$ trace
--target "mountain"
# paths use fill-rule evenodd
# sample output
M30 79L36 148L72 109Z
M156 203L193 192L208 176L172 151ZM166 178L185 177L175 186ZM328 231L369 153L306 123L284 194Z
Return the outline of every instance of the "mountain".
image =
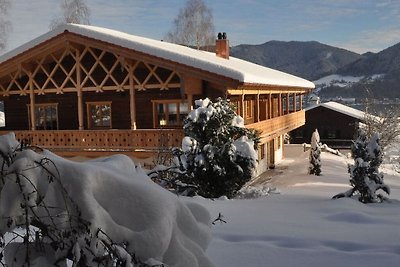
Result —
M339 69L337 73L344 75L358 76L363 75L383 74L400 73L400 43L399 43L377 53L369 53L365 54L359 59Z
M336 73L339 78L340 79L332 80L328 83L320 83L316 81L317 87L321 89L320 96L330 98L337 96L361 98L366 97L370 97L378 99L386 98L391 99L396 98L400 98L400 43L399 43L377 53L367 53L362 55L359 59L340 68ZM352 78L353 82L342 83L338 83L338 81L347 81Z
M231 55L240 58L271 68L279 70L314 81L316 88L314 91L323 99L329 99L341 97L355 98L358 100L366 97L380 99L386 98L391 99L398 98L400 102L400 43L392 46L377 53L368 52L361 55L347 50L331 46L314 41L305 42L293 41L289 42L277 41L271 41L258 45L239 45L231 48Z
M270 41L263 44L257 45L240 45L232 47L230 53L232 56L285 72L311 80L316 80L322 77L335 73L341 68L349 64L362 58L362 56L356 53L343 49L327 45L314 41L305 42L293 41L288 42L280 41Z

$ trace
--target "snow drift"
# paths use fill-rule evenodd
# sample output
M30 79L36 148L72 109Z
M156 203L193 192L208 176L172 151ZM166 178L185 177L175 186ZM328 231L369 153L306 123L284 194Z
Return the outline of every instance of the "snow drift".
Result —
M124 257L129 263L131 254L149 265L162 262L170 266L214 266L207 258L204 252L211 240L209 212L199 205L178 197L152 182L147 175L126 156L120 155L80 163L67 160L47 151L36 152L30 149L20 149L20 145L15 139L15 134L11 134L0 136L0 152L4 155L0 163L3 167L3 171L0 196L0 234L13 231L18 227L24 227L36 218L52 218L59 227L70 227L71 218L78 216L89 223L89 231L93 233L100 230L118 246L116 250L126 254ZM47 246L42 255L35 255L40 266L45 262L52 266L52 261L64 254L59 247L55 252ZM80 252L86 244L78 238L70 249L76 258L81 256ZM21 204L25 200L29 207L33 207L26 217ZM17 253L15 245L9 244L10 252ZM50 210L45 207L59 207ZM53 183L49 174L53 174ZM74 203L79 209L73 209ZM49 224L55 222L43 221Z

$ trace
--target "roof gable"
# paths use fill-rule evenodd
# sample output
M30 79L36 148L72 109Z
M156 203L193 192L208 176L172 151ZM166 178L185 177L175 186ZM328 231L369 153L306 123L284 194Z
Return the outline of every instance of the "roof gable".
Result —
M213 53L198 50L175 44L132 35L125 33L100 27L72 24L66 24L55 29L1 56L0 57L0 66L9 60L65 32L68 32L113 44L142 53L154 56L213 73L236 80L243 83L278 86L301 87L299 88L313 89L315 84L304 79L285 73L232 57L228 60L218 57Z

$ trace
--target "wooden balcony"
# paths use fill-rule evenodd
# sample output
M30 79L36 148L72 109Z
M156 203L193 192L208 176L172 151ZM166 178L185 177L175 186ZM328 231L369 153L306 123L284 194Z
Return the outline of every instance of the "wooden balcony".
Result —
M48 149L58 154L67 156L76 155L98 156L116 153L121 153L133 155L139 157L148 157L160 151L169 151L173 147L180 147L184 134L182 129L139 129L137 130L47 130L25 131L13 131L20 142L28 143L43 148ZM303 110L290 114L246 125L246 127L260 130L262 141L268 141L305 124L305 114ZM8 132L0 131L0 135Z
M276 137L283 134L295 129L305 124L305 114L304 109L296 112L281 116L251 124L246 125L247 128L252 128L258 130L261 134L261 138L263 142L271 140Z
M14 131L17 139L21 142L28 143L43 148L48 149L58 154L67 156L72 155L83 155L94 156L118 153L130 154L135 156L146 157L160 151L169 151L173 147L180 147L184 135L183 130L171 129L140 129L138 130L48 130L26 131ZM1 135L7 132L0 132Z

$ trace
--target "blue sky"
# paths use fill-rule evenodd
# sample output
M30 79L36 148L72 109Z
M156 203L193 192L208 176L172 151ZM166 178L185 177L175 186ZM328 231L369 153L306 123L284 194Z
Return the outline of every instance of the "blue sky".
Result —
M323 43L348 49L355 52L362 53L369 51L378 52L390 46L400 42L400 0L229 0L203 0L213 11L216 31L227 32L232 46L243 44L259 44L272 40L295 41L309 41L314 40ZM155 39L163 39L166 33L171 28L173 19L177 16L179 8L183 7L187 0L86 0L91 12L91 25L101 26ZM59 6L60 0L37 0L33 1L19 0L11 0L12 4L8 18L12 23L12 31L9 36L8 51L48 31L49 22L60 13Z

